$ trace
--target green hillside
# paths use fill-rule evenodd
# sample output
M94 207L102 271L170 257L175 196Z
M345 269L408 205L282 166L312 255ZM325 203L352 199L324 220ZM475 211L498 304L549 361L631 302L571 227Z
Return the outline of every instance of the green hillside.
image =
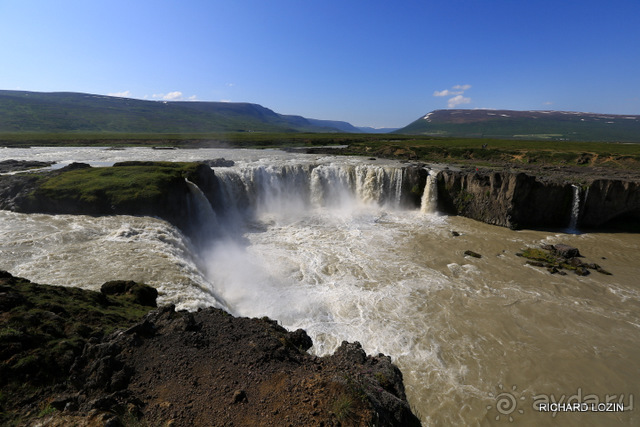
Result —
M640 116L552 111L475 110L474 110L436 110L422 117L395 133L407 134L454 137L493 138L540 140L573 141L634 142L640 142Z
M337 132L330 121L316 120L312 123L303 117L281 115L257 104L243 103L208 102L171 102L151 101L78 93L47 93L0 90L0 132L110 132L133 133L189 133L257 131L268 132Z

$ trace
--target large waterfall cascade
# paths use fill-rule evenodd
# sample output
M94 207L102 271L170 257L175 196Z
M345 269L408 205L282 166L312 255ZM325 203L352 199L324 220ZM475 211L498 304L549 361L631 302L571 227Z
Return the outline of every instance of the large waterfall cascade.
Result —
M371 165L358 165L338 163L329 164L267 165L254 165L240 168L216 169L216 175L221 183L222 202L226 209L240 211L246 207L273 212L298 211L313 207L325 207L343 209L353 207L359 204L376 204L393 208L400 208L403 204L403 180L405 175L402 167Z

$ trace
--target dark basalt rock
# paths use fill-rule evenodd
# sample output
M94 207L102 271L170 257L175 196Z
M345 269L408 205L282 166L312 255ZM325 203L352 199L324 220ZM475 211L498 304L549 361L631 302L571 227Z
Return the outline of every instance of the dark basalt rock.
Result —
M113 411L124 406L132 393L110 394L105 398L97 397L101 390L120 393L125 385L134 395L144 386L145 393L152 398L157 392L156 387L161 385L163 395L168 399L165 383L172 377L181 378L180 394L170 394L178 406L181 400L199 400L191 393L196 393L215 405L218 400L224 405L220 410L228 410L225 405L263 405L263 395L245 378L246 372L236 366L250 366L252 370L264 373L267 385L274 373L284 369L293 377L300 375L310 381L312 377L302 373L309 369L315 379L320 374L316 366L326 373L326 381L338 372L349 379L337 381L348 392L357 390L364 395L376 414L374 418L382 425L420 425L418 421L408 409L401 374L386 355L367 356L359 343L343 342L334 355L327 358L317 358L306 353L301 349L312 345L311 340L303 330L288 332L270 319L234 318L220 310L211 308L201 310L195 313L176 312L172 305L149 313L142 322L125 332L116 332L103 341L86 347L82 358L88 362L76 366L76 381L80 386L79 394L87 396L87 402L79 410L95 409L98 402L102 405L98 409ZM147 403L146 407L140 406L142 417L153 424L162 417L162 409L155 409ZM288 414L292 401L298 400L295 389L289 389L283 397L291 403L280 408L276 413ZM176 421L196 424L204 414L191 414ZM152 328L156 334L143 336L138 334L139 329ZM189 366L196 366L204 373L191 377L194 373ZM221 384L243 384L243 389L229 387ZM203 364L205 360L218 361L208 368ZM272 399L281 399L278 395L269 394ZM239 379L229 383L229 377ZM321 395L321 390L312 391ZM186 383L194 386L185 388ZM323 410L319 405L316 412Z
M570 224L575 187L558 173L547 176L548 170L530 172L477 170L471 169L452 170L445 168L435 175L438 192L438 211L467 217L487 223L516 229L525 228L564 228ZM87 164L72 164L62 169L43 173L0 176L0 208L29 213L54 213L100 215L124 214L129 215L146 215L160 217L177 226L192 237L196 237L201 227L193 226L192 215L189 211L190 189L184 178L196 184L202 191L216 213L223 216L227 213L221 194L221 185L211 167L230 167L234 161L223 159L214 159L199 163L200 167L166 182L155 196L123 201L111 196L107 188L99 190L90 201L82 200L78 194L43 192L39 190L40 179L88 168ZM623 230L637 230L640 224L640 185L631 174L623 179L582 177L580 209L578 228L593 228L614 225ZM412 207L419 207L428 174L423 165L411 164L404 167L401 204ZM113 166L161 167L163 162L132 162L120 162ZM239 200L239 206L248 205L248 200Z
M572 215L574 188L571 182L567 182L560 174L549 177L542 174L538 176L529 173L504 171L495 172L483 171L462 171L444 170L437 175L438 185L438 209L444 213L460 215L487 223L516 229L527 228L563 228L568 226ZM595 179L584 178L586 183L582 185L580 215L578 219L578 227L595 228L610 224L620 217L626 219L622 226L632 230L638 226L640 215L640 182L623 179Z
M7 210L20 211L29 195L33 193L37 187L39 180L38 176L34 173L30 173L26 174L6 175L0 176L0 209Z
M236 390L233 395L232 402L234 404L248 402L247 396L245 391L243 390Z
M131 161L116 163L113 168L128 167L127 174L136 169L140 178L148 181L137 183L142 187L149 185L150 190L136 193L123 186L122 180L110 180L104 177L104 172L111 168L91 168L89 164L73 163L61 169L51 171L25 174L0 176L0 208L25 213L71 214L78 215L141 215L159 217L173 224L192 237L197 238L202 229L201 224L194 222L194 207L192 190L186 180L196 184L205 196L214 210L221 210L219 196L219 183L213 170L205 164L197 163L146 162ZM93 186L82 187L82 181L71 191L68 184L59 184L67 173L76 174L80 171L90 169L97 173L78 174L92 181ZM43 185L53 181L56 184L49 186ZM119 171L114 169L113 174L117 175Z
M164 306L128 322L123 316L143 312L145 307L131 300L131 290L145 287L129 281L112 281L104 284L100 293L78 289L33 284L0 270L0 300L12 301L0 318L0 329L11 332L0 335L0 384L6 397L1 403L0 424L14 425L15 419L26 425L38 424L67 425L72 418L78 425L162 425L170 418L178 425L260 425L266 413L275 425L338 425L334 408L337 401L348 402L348 420L355 425L417 426L421 423L412 413L407 402L401 373L387 355L367 356L359 343L343 343L333 356L317 357L305 352L313 343L304 330L288 331L270 319L236 318L220 309L208 308L194 312L176 311L174 306ZM57 410L43 418L37 416L47 405ZM114 323L120 325L120 329L108 330Z
M579 250L577 248L564 244L558 244L553 246L554 250L555 250L556 254L566 259L578 257L580 256Z
M464 255L470 256L476 258L482 258L482 255L476 252L470 250L466 250L464 253Z
M60 172L78 170L91 168L91 165L90 165L86 163L77 162L73 162L68 165L58 170Z
M232 160L227 160L223 158L217 158L219 159L205 160L201 162L203 163L210 167L231 167L235 165L235 162Z
M612 274L595 263L588 263L581 260L582 256L577 248L564 244L549 245L543 244L540 249L532 248L527 248L516 254L518 256L523 257L528 259L525 263L532 266L545 268L552 274L567 275L563 269L572 270L579 276L585 276L590 274L590 269L606 275Z
M291 344L300 349L304 351L309 349L314 345L311 339L303 329L298 329L295 331L287 334L287 338Z
M357 385L355 379L347 376L344 381L351 387L358 387L360 392L364 394L373 405L377 414L375 425L390 425L419 426L420 422L411 414L406 411L403 403L406 398L402 374L398 368L391 363L391 358L382 354L375 356L367 356L359 342L350 343L343 340L341 345L329 359L334 360L340 366L360 366Z
M132 281L124 281L120 280L118 281L110 281L103 284L100 290L104 295L123 295L127 294L132 296L134 302L144 306L157 307L156 300L158 293L156 289L150 286Z
M0 173L5 173L10 172L21 171L38 168L42 168L47 167L53 164L52 162L30 161L9 159L9 160L0 161Z
M359 342L350 343L346 341L343 341L334 354L334 357L348 363L363 364L365 361L367 356Z

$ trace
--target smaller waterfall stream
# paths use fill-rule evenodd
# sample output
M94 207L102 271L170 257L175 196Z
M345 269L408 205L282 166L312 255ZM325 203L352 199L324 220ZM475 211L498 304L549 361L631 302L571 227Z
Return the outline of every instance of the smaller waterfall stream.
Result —
M401 206L402 200L402 195L403 173L403 168L396 168L393 175L393 180L395 183L395 207L397 208Z
M573 195L571 213L569 225L569 231L574 233L577 229L577 227L580 211L580 202L581 204L580 195L580 187L576 186L577 185L572 185L573 191Z
M421 201L421 213L435 213L437 210L437 201L438 197L437 184L437 171L429 170L424 189Z
M191 212L199 219L206 219L207 221L216 220L216 214L207 198L200 188L196 184L185 178L185 180L189 188L192 199L195 205L195 211Z
M198 237L204 241L218 233L220 228L217 216L206 196L196 184L185 178L185 181L189 189L190 193L188 208L188 212L192 227L197 230Z

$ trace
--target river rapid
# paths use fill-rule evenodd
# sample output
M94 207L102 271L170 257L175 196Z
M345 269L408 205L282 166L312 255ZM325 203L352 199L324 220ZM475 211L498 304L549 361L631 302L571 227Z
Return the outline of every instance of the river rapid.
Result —
M401 202L402 164L390 161L286 153L275 150L177 150L74 148L0 149L0 159L55 161L57 168L76 160L98 166L125 160L193 161L223 157L237 162L232 168L213 168L223 184L227 212L210 215L216 238L199 245L162 219L124 216L103 217L27 214L0 211L0 268L36 282L98 290L103 282L116 279L138 280L159 288L159 302L190 310L214 304L240 316L270 316L289 329L304 328L315 342L311 351L321 355L331 353L343 340L360 342L368 354L387 353L402 371L410 403L425 425L504 425L512 421L522 425L639 425L640 393L640 235L620 233L566 233L562 231L514 231L462 218L440 215L429 206L438 195L424 195L422 208L407 208ZM552 275L542 268L529 266L515 254L524 247L562 243L577 247L588 261L597 263L614 275ZM480 259L463 255L466 249L482 254ZM537 410L543 403L551 403L548 413ZM607 401L623 405L597 405Z

